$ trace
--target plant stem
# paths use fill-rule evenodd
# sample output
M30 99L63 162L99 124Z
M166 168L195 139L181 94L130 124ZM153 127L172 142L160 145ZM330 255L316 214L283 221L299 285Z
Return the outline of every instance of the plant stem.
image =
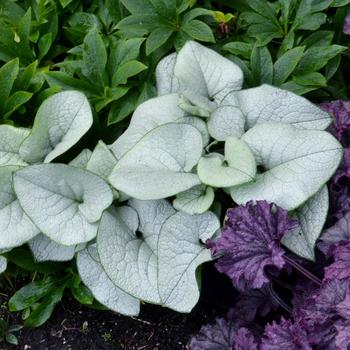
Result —
M317 277L309 271L306 269L292 258L287 255L285 255L284 258L290 266L291 266L297 270L316 284L320 286L322 283L322 281Z
M269 291L271 295L272 298L284 309L289 313L291 314L292 313L292 309L284 302L274 290L271 283L270 285L269 283Z

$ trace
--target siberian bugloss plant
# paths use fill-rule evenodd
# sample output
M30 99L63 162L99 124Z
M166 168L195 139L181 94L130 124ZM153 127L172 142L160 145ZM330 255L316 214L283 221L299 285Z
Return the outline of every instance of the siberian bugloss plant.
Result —
M113 310L128 315L138 315L141 301L158 304L180 312L190 312L198 301L200 289L200 266L213 258L205 244L220 228L219 218L212 210L219 189L225 190L239 206L255 202L272 217L266 221L266 227L279 226L267 234L279 242L300 256L313 260L315 243L321 232L328 210L328 193L325 185L337 169L342 157L343 147L326 129L331 121L330 115L304 98L287 91L269 85L243 90L243 73L236 64L200 44L190 41L178 53L167 56L159 64L156 71L158 96L143 103L134 112L129 126L113 144L107 145L100 141L92 151L85 149L68 164L59 163L59 158L80 140L93 124L92 112L85 95L75 91L61 92L45 100L38 110L32 130L2 125L0 129L0 178L1 182L0 203L1 249L8 251L27 242L37 260L67 261L76 256L80 277L98 301ZM252 281L252 287L260 287L265 280L262 272L258 282ZM262 248L273 249L262 235ZM240 331L240 336L245 337L245 331Z

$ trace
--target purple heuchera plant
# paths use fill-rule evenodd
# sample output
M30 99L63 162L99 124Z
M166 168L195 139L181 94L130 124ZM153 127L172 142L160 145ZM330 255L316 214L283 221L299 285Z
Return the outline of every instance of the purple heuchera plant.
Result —
M257 350L258 348L253 335L247 328L241 327L236 323L230 320L227 320L223 318L217 318L215 324L202 326L198 335L192 338L189 344L189 349L192 350Z
M347 16L345 19L344 27L343 30L345 34L350 35L350 16Z
M260 288L269 281L264 272L265 266L274 266L279 270L283 268L285 264L284 256L285 252L280 245L280 241L284 234L298 225L297 221L289 218L287 211L273 204L263 201L258 201L255 203L251 201L244 205L227 211L225 225L219 238L214 241L208 241L207 244L211 251L213 256L220 254L224 255L219 258L215 266L219 271L228 275L231 279L234 286L241 291L254 288Z
M325 268L325 275L324 280L339 279L350 279L350 241L345 245L340 245L334 249L333 253L334 257L334 262L329 266Z
M286 320L282 317L279 323L273 322L270 324L266 325L264 337L261 344L261 350L312 350L312 347L308 340L307 333L298 323L294 323L290 320Z
M333 122L329 128L329 130L341 143L344 147L344 157L341 165L338 170L329 183L331 204L333 216L336 220L342 218L350 209L350 101L337 100L319 105L326 111L333 115ZM347 23L349 24L349 19Z

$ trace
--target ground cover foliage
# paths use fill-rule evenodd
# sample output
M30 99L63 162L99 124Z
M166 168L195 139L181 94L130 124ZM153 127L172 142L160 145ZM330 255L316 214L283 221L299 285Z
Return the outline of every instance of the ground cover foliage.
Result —
M348 170L350 113L349 100L349 0L212 1L167 0L52 1L0 1L0 184L0 237L2 285L13 294L7 305L11 312L22 311L24 326L37 327L46 322L63 296L69 294L82 304L94 308L107 308L125 315L138 316L142 302L157 304L182 313L190 313L200 297L202 264L215 262L218 271L227 275L240 295L232 299L230 311L202 329L190 342L190 349L281 349L281 344L291 349L346 349L350 341L349 302L349 175ZM15 344L17 326L8 328L4 323L1 338ZM30 282L16 291L12 289L15 281L24 277Z

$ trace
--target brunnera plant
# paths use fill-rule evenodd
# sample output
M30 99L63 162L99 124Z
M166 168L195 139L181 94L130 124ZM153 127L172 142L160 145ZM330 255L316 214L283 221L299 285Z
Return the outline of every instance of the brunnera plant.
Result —
M4 125L0 126L0 225L1 229L0 248L5 252L27 242L37 261L64 261L76 258L80 277L98 301L112 310L128 315L138 315L141 301L162 305L180 312L190 312L198 300L200 291L200 265L211 259L210 252L203 243L214 235L220 227L219 219L211 210L217 189L223 189L237 205L252 200L264 200L275 203L300 220L300 226L284 237L283 244L302 257L314 259L314 246L324 224L328 209L328 193L325 185L337 168L342 158L342 147L334 137L325 130L331 121L329 115L305 99L290 92L267 85L241 91L244 74L237 65L198 43L189 41L180 51L164 58L156 69L158 96L143 103L136 110L126 131L110 146L100 141L92 152L86 149L68 164L55 163L56 159L79 141L94 122L87 98L81 92L67 91L51 96L39 107L32 130ZM6 260L3 256L3 271L6 267Z

